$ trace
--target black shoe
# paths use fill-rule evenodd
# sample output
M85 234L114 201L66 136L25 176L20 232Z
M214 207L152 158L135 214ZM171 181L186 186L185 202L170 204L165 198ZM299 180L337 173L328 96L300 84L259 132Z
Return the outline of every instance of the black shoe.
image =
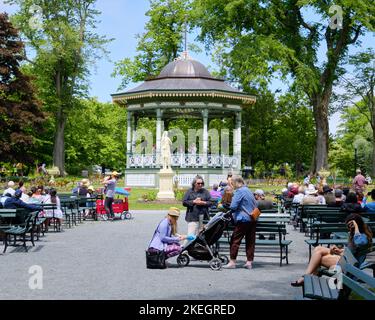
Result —
M304 285L304 281L300 282L298 281L300 280L297 280L293 282L292 281L291 286L296 287L300 287Z

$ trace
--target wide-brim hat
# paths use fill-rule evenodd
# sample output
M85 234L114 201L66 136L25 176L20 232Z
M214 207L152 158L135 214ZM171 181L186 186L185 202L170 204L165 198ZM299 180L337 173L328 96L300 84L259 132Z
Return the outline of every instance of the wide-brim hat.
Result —
M306 194L311 195L313 195L317 193L318 191L314 186L310 184L306 190L306 192L305 190Z
M95 190L93 186L91 184L88 188L88 190L93 191Z
M118 176L121 174L116 171L114 171L110 174L113 176Z
M179 217L180 215L180 209L175 207L170 207L168 211L168 215L173 216Z

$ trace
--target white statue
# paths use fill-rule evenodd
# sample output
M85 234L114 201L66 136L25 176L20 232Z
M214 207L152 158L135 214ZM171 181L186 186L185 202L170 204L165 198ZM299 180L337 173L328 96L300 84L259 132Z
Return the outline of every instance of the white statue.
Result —
M161 155L163 167L163 169L170 169L171 167L171 150L172 142L168 136L168 131L164 131L161 141Z

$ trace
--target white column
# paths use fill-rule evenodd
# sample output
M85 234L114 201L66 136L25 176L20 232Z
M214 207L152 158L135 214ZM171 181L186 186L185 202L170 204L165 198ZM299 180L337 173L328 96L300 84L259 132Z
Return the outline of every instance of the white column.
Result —
M132 126L131 124L132 112L128 111L127 114L127 148L126 152L127 158L127 168L131 167L130 166L129 156L131 155L132 139Z
M203 166L206 167L207 167L207 162L208 144L208 109L204 109L202 112L203 118Z
M161 145L162 125L162 113L160 108L159 107L156 111L157 115L156 132L156 162L159 166L160 160Z
M133 113L131 118L132 120L132 140L131 145L132 143L131 152L133 154L135 154L136 140L136 139L137 122L135 114Z
M237 141L238 143L237 134L237 113L234 119L234 123L233 136L233 151L232 155L234 158L237 154Z
M237 150L238 166L238 170L241 170L241 144L242 142L241 137L242 131L241 133L242 116L241 112L238 112L236 116L237 137Z

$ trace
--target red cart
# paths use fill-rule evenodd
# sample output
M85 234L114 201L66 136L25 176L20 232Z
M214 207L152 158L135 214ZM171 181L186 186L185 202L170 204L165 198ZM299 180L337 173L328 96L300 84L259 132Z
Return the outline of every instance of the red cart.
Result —
M128 188L116 188L116 194L124 195L126 196L122 199L114 199L113 206L112 204L114 215L116 216L113 218L123 220L127 219L131 219L132 217L131 213L129 211L129 205L128 196L130 195L129 191L132 189ZM104 204L105 204L105 200L104 199L102 200L97 200L96 203L96 211L98 218L102 219L103 220L108 220L108 216L107 216Z

